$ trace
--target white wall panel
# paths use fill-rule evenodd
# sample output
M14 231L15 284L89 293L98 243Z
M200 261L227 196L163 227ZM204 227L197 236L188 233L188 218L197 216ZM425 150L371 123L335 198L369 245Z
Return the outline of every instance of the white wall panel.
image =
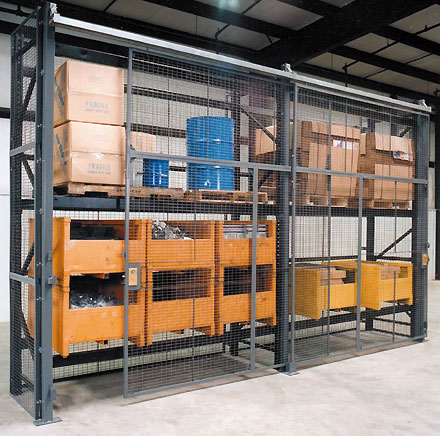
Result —
M0 234L0 322L9 321L9 282L8 278L9 264L9 119L0 119L0 227L3 231ZM10 108L10 37L6 35L0 35L0 107Z

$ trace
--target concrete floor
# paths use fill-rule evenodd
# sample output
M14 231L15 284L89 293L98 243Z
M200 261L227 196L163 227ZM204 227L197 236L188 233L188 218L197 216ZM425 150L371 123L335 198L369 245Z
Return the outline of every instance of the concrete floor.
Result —
M245 381L189 391L144 401L145 397L134 400L124 400L121 396L121 374L113 374L56 384L58 396L56 414L62 418L63 422L35 428L29 415L8 396L8 346L8 324L0 324L0 435L122 435L254 435L369 435L440 435L440 282L431 282L429 286L429 337L424 343L394 349L305 369L295 376L278 374L261 377L250 377Z

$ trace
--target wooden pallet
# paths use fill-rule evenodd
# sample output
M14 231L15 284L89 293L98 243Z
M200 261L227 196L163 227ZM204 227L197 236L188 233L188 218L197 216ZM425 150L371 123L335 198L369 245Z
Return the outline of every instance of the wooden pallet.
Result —
M125 187L120 185L111 185L89 184L74 182L67 182L69 183L54 187L54 191L56 194L77 196L89 196L112 197L125 197ZM184 193L183 189L175 188L134 187L130 187L130 197L145 198L173 199L184 200Z
M296 194L296 204L299 206L328 206L329 202L328 196L313 195L307 194ZM331 207L348 207L349 201L349 197L331 197Z
M398 202L382 200L368 199L363 198L363 207L373 209L391 209L398 208L396 209L406 210L410 208L410 201L396 201ZM350 207L358 207L358 199L354 198L350 200Z
M252 203L253 199L253 192L229 191L199 190L194 190L192 191L185 191L185 200L189 201L208 202L217 202L224 203L222 202L235 203ZM268 199L267 193L263 192L258 192L258 203L263 204L267 203Z

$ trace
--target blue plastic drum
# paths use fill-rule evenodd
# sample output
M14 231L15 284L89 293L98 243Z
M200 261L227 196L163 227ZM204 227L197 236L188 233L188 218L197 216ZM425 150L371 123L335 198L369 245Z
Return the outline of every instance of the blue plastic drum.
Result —
M234 145L233 141L234 123L233 119L222 117L206 117L195 117L187 120L187 152L188 156L225 160L234 160ZM229 191L234 190L234 171L233 167L221 165L210 165L189 163L187 170L187 189L192 190L224 190Z
M158 160L144 159L144 168L143 185L145 186L152 187L169 188L169 160Z

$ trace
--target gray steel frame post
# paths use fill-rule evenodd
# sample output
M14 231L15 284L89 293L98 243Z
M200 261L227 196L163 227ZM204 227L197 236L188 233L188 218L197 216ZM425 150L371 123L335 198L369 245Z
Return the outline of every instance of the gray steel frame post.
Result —
M425 337L427 330L427 267L423 265L423 255L427 254L428 250L427 233L428 224L427 213L427 185L423 184L414 184L413 216L412 221L412 251L413 273L413 308L411 312L411 337L416 338ZM415 178L428 179L428 163L429 159L428 155L429 143L429 117L422 115L418 115L417 120L417 126L415 166Z
M435 193L436 223L440 223L440 109L437 109L434 117L435 129L435 141L434 145L435 153ZM436 253L435 260L435 278L440 281L440 255L436 255L440 253L440 231L436 231L435 249ZM437 97L437 101L436 108L440 108L440 97Z
M277 280L276 289L277 325L275 343L275 364L282 364L280 371L286 371L288 364L288 346L289 326L288 320L289 276L289 203L289 173L285 172L277 172L278 187L277 204L277 237L278 241L277 262ZM290 109L290 87L288 83L282 82L277 101L279 118L279 125L277 136L280 139L277 144L277 162L281 165L289 165Z
M258 218L258 168L253 168L253 189L252 218L252 252L251 275L251 321L250 326L251 330L250 341L250 370L254 370L255 366L256 330L255 332L256 322L256 315L257 269L257 240Z
M10 278L10 392L13 396L22 394L22 374L21 370L22 366L21 319L17 312L22 310L22 283ZM10 187L11 191L10 202L10 238L11 244L10 253L10 273L21 274L21 266L14 265L14 255L18 250L21 256L22 244L22 205L21 201L22 193L21 161L22 157L19 155L13 155L10 159ZM13 111L19 112L19 105L21 105L23 98L23 89L21 79L23 75L22 61L21 57L12 58L11 67L11 100L10 149L17 148L14 142L14 131L17 135L16 141L22 146L23 119L20 119ZM17 39L17 32L11 35L11 42ZM17 384L18 379L20 382L20 388ZM16 244L13 248L12 243Z
M38 101L40 113L37 117L37 128L40 133L41 163L35 165L41 167L41 192L35 189L36 194L41 196L41 208L35 211L36 217L40 215L41 235L41 290L40 295L41 299L40 312L40 344L37 344L41 362L41 415L35 424L39 425L59 421L53 417L53 402L57 396L53 386L52 320L52 295L55 279L52 274L52 242L53 220L53 123L54 119L53 112L54 90L53 84L55 48L55 29L50 22L52 13L50 3L44 3L39 20L39 33L41 33L41 43L40 50L42 57L41 70L36 72L41 76L41 97Z
M294 98L293 103L293 121L291 147L291 165L292 169L291 174L291 227L290 241L291 247L291 255L290 278L291 282L290 289L290 349L288 366L287 371L291 374L296 373L295 348L295 288L296 284L295 279L295 253L296 233L295 229L296 217L296 154L297 132L297 125L298 119L297 114L298 110L297 106L298 102L298 85L293 83L293 94Z
M375 214L368 214L366 218L367 219L366 230L366 261L376 261L375 252ZM366 308L365 326L365 330L372 330L374 325L374 317L370 315L370 310Z
M327 228L327 242L328 246L327 248L328 252L327 263L328 267L327 276L327 300L328 304L327 311L327 354L330 354L330 312L331 290L331 235L332 213L332 203L331 192L332 186L331 184L332 178L330 174L327 177L328 201L328 212L327 219L328 217ZM330 171L332 170L332 122L332 101L331 96L328 101L329 118L328 123L329 134L328 137L328 151L327 170Z
M371 214L367 216L367 224L366 231L367 229L366 246L366 260L370 261L374 261L375 259L375 215Z
M357 263L357 292L356 315L356 350L361 350L360 337L361 308L361 279L362 271L361 273L362 245L362 232L363 228L362 224L363 216L363 179L361 176L358 181L359 185L358 206L358 227L357 256L358 254Z
M124 269L125 273L124 288L124 340L123 363L123 393L124 397L129 397L128 376L128 334L129 312L129 286L128 282L129 262L129 237L130 215L130 180L131 158L131 134L132 112L132 89L133 67L133 50L130 48L128 52L127 79L127 109L126 132L126 150L125 173L125 202L124 237Z

